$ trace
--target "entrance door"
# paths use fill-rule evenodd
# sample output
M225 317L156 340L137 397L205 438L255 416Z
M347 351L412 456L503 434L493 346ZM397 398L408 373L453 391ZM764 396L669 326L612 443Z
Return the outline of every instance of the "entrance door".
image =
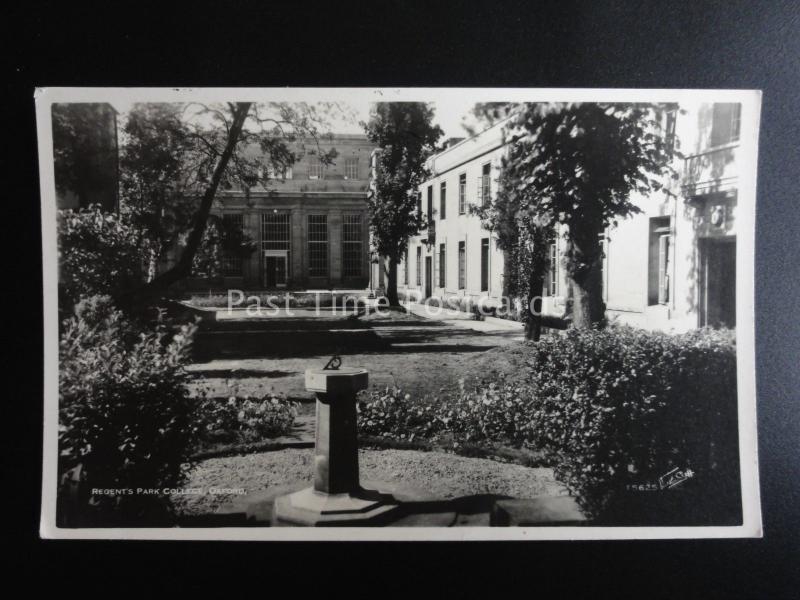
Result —
M428 298L432 296L432 257L428 256L425 260L425 297Z
M700 315L700 326L735 328L736 323L736 246L735 239L705 239L701 248L701 258L703 293Z
M286 261L287 259L285 255L266 255L264 262L265 267L264 280L265 286L268 288L285 287L286 283Z

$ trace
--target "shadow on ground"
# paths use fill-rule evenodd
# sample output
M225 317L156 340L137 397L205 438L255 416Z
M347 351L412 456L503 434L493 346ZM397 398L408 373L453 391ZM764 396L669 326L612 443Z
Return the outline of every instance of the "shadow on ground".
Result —
M387 348L388 344L365 324L351 318L332 319L328 318L284 319L243 321L222 321L206 323L196 336L193 348L193 357L196 362L206 362L217 359L277 358L314 356L348 352L353 349L379 351Z
M193 351L194 362L208 362L220 359L282 358L318 356L328 354L351 354L432 352L459 353L480 352L494 346L493 337L512 337L512 333L487 336L470 330L461 329L430 321L417 322L384 320L364 323L353 317L327 318L314 318L242 320L221 321L204 323L195 340ZM250 370L251 376L270 377L290 376L290 372ZM223 372L214 372L213 376L247 377L242 373L231 369ZM203 375L213 375L200 370Z
M451 499L414 501L401 500L401 509L389 522L376 522L373 526L416 527L489 526L493 509L497 501L510 499L510 496L495 494L476 494ZM245 511L244 504L240 503L233 508L219 512L179 516L178 525L182 527L214 527L229 526L270 527L269 516L272 511L273 499L271 498L258 507L256 519ZM306 485L290 485L280 490L287 492Z

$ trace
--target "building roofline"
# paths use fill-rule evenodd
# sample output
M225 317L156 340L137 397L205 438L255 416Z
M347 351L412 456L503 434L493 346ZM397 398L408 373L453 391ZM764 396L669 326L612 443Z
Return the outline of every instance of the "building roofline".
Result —
M517 111L515 111L502 119L478 132L471 136L466 137L457 143L450 146L441 151L430 156L428 160L434 159L446 154L451 151L463 145L480 137L491 130L492 130L503 125L515 115Z

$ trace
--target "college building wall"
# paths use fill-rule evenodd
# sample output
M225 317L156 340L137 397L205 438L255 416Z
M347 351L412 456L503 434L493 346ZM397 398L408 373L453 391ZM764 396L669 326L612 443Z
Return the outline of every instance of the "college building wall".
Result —
M398 273L400 290L423 297L430 296L439 298L469 297L476 301L483 298L487 306L498 304L503 288L503 252L497 248L495 235L483 227L479 218L469 209L483 202L484 194L494 194L504 147L502 125L498 124L476 136L452 143L448 148L429 159L428 166L432 176L419 187L420 211L433 222L433 233L426 229L409 240L407 259L402 262ZM426 289L429 264L431 285L430 290ZM444 216L442 212L442 184L444 184ZM441 259L442 245L444 248L444 270ZM459 255L463 246L463 260Z
M368 221L366 195L372 146L363 135L335 135L330 139L305 142L303 152L296 163L283 174L268 174L271 183L266 187L256 186L246 190L221 192L215 201L212 215L240 223L245 236L255 243L256 249L244 258L229 256L224 259L223 276L213 281L203 280L195 281L195 287L217 287L249 290L294 289L366 289L370 278ZM325 152L335 147L337 154L331 165L322 165L318 158L320 151ZM324 247L325 259L314 261L310 255L320 256Z
M735 326L735 255L738 166L739 104L683 103L677 111L662 116L679 152L672 165L679 178L664 181L671 195L662 191L632 197L642 213L619 221L618 226L608 229L603 240L605 256L602 262L602 289L609 319L645 328L678 331L704 326ZM503 286L503 255L476 215L458 212L458 177L465 175L467 204L481 203L483 165L490 164L489 191L494 195L504 144L501 122L472 138L454 144L429 160L432 177L419 188L422 213L428 214L428 188L431 192L435 227L432 244L424 243L429 239L427 230L409 240L408 258L399 268L399 288L423 298L428 295L442 298L453 296L487 297L490 304L501 297ZM543 292L543 311L545 315L562 317L566 313L570 292L564 266L565 241L562 227L552 247L548 249L549 267ZM490 238L488 290L481 290L481 239ZM466 243L466 279L463 289L458 286L458 242ZM439 286L439 244L446 244L446 286ZM440 218L441 182L446 182L446 217ZM426 290L426 259L431 257L432 290Z
M675 135L682 158L676 158L672 165L680 177L668 186L672 196L660 192L634 198L642 213L621 222L607 232L607 314L612 319L650 329L682 331L701 326L735 326L735 263L738 168L736 159L739 143L739 105L699 103L691 105L683 103L675 116Z

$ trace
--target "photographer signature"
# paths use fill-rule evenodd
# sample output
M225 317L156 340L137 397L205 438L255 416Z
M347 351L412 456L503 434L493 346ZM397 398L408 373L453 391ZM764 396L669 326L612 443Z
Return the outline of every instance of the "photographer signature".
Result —
M691 469L683 469L676 467L658 478L658 482L652 482L636 484L627 484L626 489L634 491L659 491L674 488L695 476L695 472Z

